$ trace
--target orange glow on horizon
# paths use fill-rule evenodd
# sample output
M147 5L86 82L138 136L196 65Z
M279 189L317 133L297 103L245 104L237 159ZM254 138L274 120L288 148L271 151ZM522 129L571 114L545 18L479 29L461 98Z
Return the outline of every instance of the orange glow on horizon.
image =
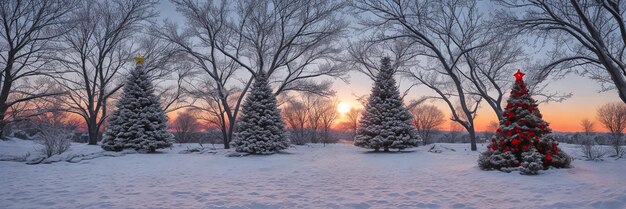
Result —
M608 131L596 120L596 106L589 107L586 105L564 105L561 103L550 103L548 104L540 104L539 107L544 119L550 124L550 128L555 132L581 132L582 130L580 123L582 119L587 118L595 122L595 132L604 132ZM477 132L484 132L492 121L499 122L495 114L489 107L482 107L479 111L477 116L474 121ZM450 111L445 104L433 103L431 104L436 106L446 114L446 117L449 117ZM438 129L445 131L450 130L448 118L446 118L447 121ZM346 121L345 114L341 114L336 121L336 125ZM352 106L351 108L359 108L360 106ZM356 100L351 103L359 104ZM582 109L587 111L579 111Z
M593 98L586 98L572 98L562 103L545 103L538 105L544 119L550 124L550 128L555 132L581 132L580 121L585 118L587 118L595 122L595 128L596 132L604 132L608 131L596 120L596 110L598 106L606 102L600 101L593 103L587 102ZM355 99L347 99L353 96L344 94L337 95L343 100L337 105L337 110L339 114L333 126L333 129L341 129L342 125L346 123L348 119L345 113L349 112L351 109L355 109L363 108L360 102ZM479 110L476 118L474 122L476 127L476 132L484 132L492 121L498 122L496 116L490 108L484 105ZM450 111L446 105L442 103L432 102L427 103L437 106L449 118ZM451 128L447 117L445 123L438 130L448 131ZM167 113L171 124L180 110ZM203 128L206 128L207 124L202 124ZM405 99L407 102L411 99Z

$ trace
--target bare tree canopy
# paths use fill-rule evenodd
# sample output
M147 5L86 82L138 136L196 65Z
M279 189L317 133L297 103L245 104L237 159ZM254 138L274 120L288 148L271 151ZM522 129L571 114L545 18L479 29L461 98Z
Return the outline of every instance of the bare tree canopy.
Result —
M350 130L352 134L352 139L350 140L353 140L357 133L358 124L362 114L363 110L362 108L351 108L349 112L345 114L347 122L346 120L346 128Z
M422 138L424 144L429 144L430 142L432 132L437 129L446 122L444 113L435 106L431 105L418 105L410 110L413 117L412 123L415 127Z
M170 0L182 22L160 18L157 10L160 0L0 0L0 138L16 128L13 124L48 111L38 108L43 104L64 97L61 110L81 118L89 135L89 144L97 144L116 97L123 85L122 79L133 66L133 56L145 56L145 66L155 85L163 107L168 112L190 107L190 111L198 111L197 118L220 130L220 139L228 149L243 101L257 74L267 73L272 92L284 108L283 117L292 131L303 138L320 136L303 131L329 129L338 116L328 99L336 93L332 86L333 81L348 81L348 72L357 71L373 78L380 72L378 61L383 57L390 57L397 78L410 81L401 97L411 94L416 87L426 87L430 93L416 92L417 99L406 105L417 116L437 115L439 125L441 113L422 103L428 100L443 103L450 119L468 132L472 150L476 150L476 119L479 107L487 107L502 121L502 103L512 83L511 73L519 68L528 74L526 80L531 94L543 102L564 100L572 95L549 91L546 83L572 72L587 76L601 83L601 92L616 89L626 104L626 25L624 21L626 2L617 0L583 1L506 0L486 2L475 0L271 0L237 1L209 0ZM360 112L351 111L340 120L342 127L355 128ZM593 121L583 120L580 125L587 134L593 132ZM431 124L421 128L428 132L438 125ZM426 141L429 134L421 132ZM533 54L534 48L542 52Z
M327 143L337 140L331 137L332 129L339 116L339 112L337 110L338 101L334 98L330 98L310 93L301 93L296 97L290 98L284 105L282 109L282 116L290 133L290 139L293 144L301 145L307 143Z
M597 114L597 118L600 123L610 132L616 134L621 134L626 126L626 105L618 103L610 103L602 106L598 109Z
M282 113L284 120L286 124L286 128L291 132L290 137L291 142L297 145L301 145L306 143L306 129L309 128L308 120L310 111L310 100L305 98L303 101L293 100L288 101L282 109Z
M374 18L363 18L361 24L375 33L379 41L402 40L409 47L413 47L412 56L418 56L426 59L426 63L413 66L405 73L411 78L434 91L443 102L450 108L452 115L451 119L461 125L469 132L471 140L471 150L477 150L474 119L480 103L487 94L474 94L468 89L468 85L472 85L472 75L463 71L464 60L473 61L468 58L474 50L485 47L496 39L488 34L489 29L477 9L476 1L397 1L375 0L359 0L353 5L362 12L374 16ZM471 64L475 62L465 62Z
M417 64L414 59L419 55L416 48L406 39L397 39L390 41L380 42L376 36L371 36L350 44L347 50L347 57L345 58L345 62L349 63L353 70L363 73L373 80L380 70L379 62L384 57L390 57L392 62L392 66L396 69L407 67Z
M68 21L68 12L73 10L77 0L34 0L30 1L10 0L2 0L0 4L0 46L0 85L0 137L4 136L4 129L8 122L7 111L14 105L47 96L59 94L59 92L51 92L46 88L27 88L28 82L22 82L29 77L48 75L51 71L49 65L51 60L49 55L55 53L51 42L65 32L60 26Z
M210 90L214 92L211 101L200 106L212 106L213 115L217 117L223 133L224 145L228 148L242 100L249 88L255 74L262 71L272 78L272 84L275 88L275 95L290 91L308 92L323 95L331 95L335 92L330 89L330 81L319 80L324 77L343 78L348 71L343 65L336 62L336 54L341 52L340 47L335 43L345 31L346 23L338 17L348 3L329 0L298 0L294 1L284 0L274 0L248 1L233 3L229 1L213 1L201 2L190 0L174 0L173 2L179 12L186 18L187 27L181 32L174 23L166 22L163 27L153 29L153 33L161 38L177 45L181 51L187 54L194 67L205 74L210 81L206 83ZM196 94L198 98L203 96Z
M320 110L320 117L321 135L320 137L323 144L329 143L333 142L333 138L331 136L333 126L338 118L339 114L337 110L337 105L340 103L335 99L333 100L327 99L322 102L323 103L319 106Z
M541 37L550 39L554 43L550 63L544 70L546 74L559 69L565 70L572 69L579 69L579 73L585 75L599 82L602 86L602 91L617 89L621 100L626 103L626 12L626 1L615 0L587 1L568 0L558 1L530 0L531 1L507 0L499 2L503 5L512 9L512 11L505 11L499 17L505 25L510 25L526 31L534 32ZM518 11L523 11L518 15Z
M600 107L597 111L597 118L600 123L612 134L612 144L616 152L616 156L619 157L623 156L626 151L622 146L623 144L623 131L626 126L626 104L617 102L619 103L612 103L606 104Z
M192 110L186 110L183 112L178 113L176 118L171 126L175 132L174 133L177 142L181 143L185 142L186 143L191 142L194 134L200 130L200 124L198 123L198 119L195 115L195 112Z
M580 124L583 131L587 136L590 136L594 131L595 133L595 123L591 120L587 118L586 118L582 120L581 120Z
M61 37L62 52L57 60L60 66L59 75L55 77L69 92L67 96L68 111L77 114L85 120L89 136L89 144L96 144L101 134L101 128L107 117L108 113L107 105L111 102L110 98L122 87L123 83L119 81L119 75L127 68L136 52L132 40L136 38L146 20L156 15L154 7L157 2L153 0L128 0L98 1L93 0L89 1L81 1L78 9L72 12L72 24L67 25L69 32L64 33Z
M523 37L508 28L495 25L498 21L496 17L484 15L476 0L449 0L439 1L429 0L407 1L373 0L356 0L353 5L362 17L360 23L366 31L370 31L372 35L351 46L348 50L348 62L357 65L358 70L370 76L377 71L372 63L371 58L384 53L394 55L397 67L403 71L406 77L413 79L418 84L426 86L435 92L437 96L424 98L442 100L448 107L452 115L451 119L465 128L470 134L472 150L475 150L475 128L474 119L480 103L486 103L499 119L502 119L502 101L512 82L511 74L529 60L530 56L524 52ZM533 71L528 83L533 94L542 97L542 102L555 101L562 101L572 95L546 91L547 79L543 74L534 72L538 65L527 65L527 71Z

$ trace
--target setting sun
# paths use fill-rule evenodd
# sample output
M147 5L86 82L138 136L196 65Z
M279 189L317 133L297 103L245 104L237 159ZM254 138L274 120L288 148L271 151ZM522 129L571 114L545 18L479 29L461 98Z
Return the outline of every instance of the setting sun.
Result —
M339 113L344 114L349 112L351 108L349 104L350 103L344 102L340 102L338 105L337 110Z

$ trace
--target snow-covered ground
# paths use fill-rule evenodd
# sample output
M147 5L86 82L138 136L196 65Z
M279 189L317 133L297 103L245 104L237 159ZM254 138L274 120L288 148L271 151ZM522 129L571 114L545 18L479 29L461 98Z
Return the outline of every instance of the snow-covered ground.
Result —
M437 144L442 153L427 152L430 146L420 147L409 152L397 153L371 153L366 150L345 144L335 144L324 147L320 145L300 146L288 149L287 153L268 156L225 157L226 151L217 149L217 153L191 154L177 154L189 145L180 145L156 154L130 154L114 157L101 157L83 160L77 163L59 162L48 164L28 165L23 162L0 161L0 208L569 208L626 208L626 160L607 159L599 162L576 160L572 169L550 169L535 177L496 171L482 171L477 168L476 161L478 152L465 151L469 144ZM18 156L36 149L31 141L11 140L0 142L0 156ZM82 153L101 152L98 146L74 145L70 152ZM579 156L579 151L575 145L561 145L570 155Z

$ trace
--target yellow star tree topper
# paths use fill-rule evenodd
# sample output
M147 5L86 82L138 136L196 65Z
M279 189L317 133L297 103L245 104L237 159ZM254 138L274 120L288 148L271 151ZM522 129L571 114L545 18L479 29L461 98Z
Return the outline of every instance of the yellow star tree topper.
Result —
M136 55L135 59L134 57L136 64L143 64L145 59L143 56L138 55L137 57Z

